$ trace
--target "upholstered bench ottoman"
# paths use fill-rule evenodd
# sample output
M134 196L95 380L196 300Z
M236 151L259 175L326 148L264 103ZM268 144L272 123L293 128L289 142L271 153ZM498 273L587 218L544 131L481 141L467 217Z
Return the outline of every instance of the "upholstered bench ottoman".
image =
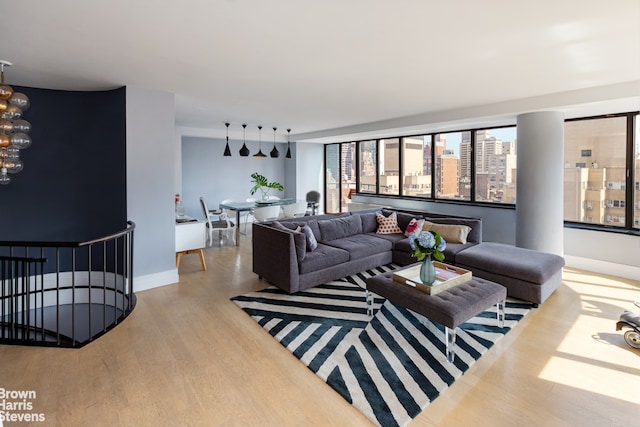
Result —
M564 265L564 258L558 255L517 247L505 244L489 242L484 242L464 250L456 255L456 266L473 271L473 275L498 283L506 287L508 296L533 303L537 305L543 303L562 282L562 269Z
M497 304L497 320L502 328L504 324L504 309L507 292L503 286L480 278L473 278L469 281L455 286L434 295L430 295L419 290L414 287L397 282L393 280L393 270L367 279L366 284L366 301L368 314L372 317L372 292L400 306L404 307L424 316L433 321L445 326L446 357L449 362L453 362L455 355L455 347L456 327L491 307Z

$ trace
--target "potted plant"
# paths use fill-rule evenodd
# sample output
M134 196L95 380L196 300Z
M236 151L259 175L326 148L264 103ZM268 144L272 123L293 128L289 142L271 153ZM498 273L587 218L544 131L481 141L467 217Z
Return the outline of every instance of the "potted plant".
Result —
M262 196L260 200L267 200L269 191L274 188L278 190L283 191L285 186L277 182L269 182L266 177L256 172L251 174L252 181L251 182L255 185L250 189L250 194L253 195L259 190Z

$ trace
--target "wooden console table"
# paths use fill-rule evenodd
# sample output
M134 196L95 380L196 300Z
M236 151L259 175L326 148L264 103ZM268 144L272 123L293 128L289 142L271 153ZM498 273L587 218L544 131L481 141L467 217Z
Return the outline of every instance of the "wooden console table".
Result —
M175 230L176 262L176 268L179 268L180 262L183 255L190 254L199 254L201 264L203 270L206 270L206 266L203 251L203 249L206 245L206 224L202 221L195 221L191 222L176 223Z

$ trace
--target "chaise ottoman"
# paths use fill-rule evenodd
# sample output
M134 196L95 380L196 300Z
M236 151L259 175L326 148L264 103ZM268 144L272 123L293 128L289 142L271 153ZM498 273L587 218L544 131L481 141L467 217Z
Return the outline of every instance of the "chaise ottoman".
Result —
M497 320L501 328L504 324L504 312L507 290L501 285L475 277L468 281L433 295L421 291L414 287L394 281L393 274L396 270L371 277L366 280L366 296L367 312L369 316L373 316L371 292L385 298L393 303L411 310L433 321L445 326L445 334L446 356L449 363L454 361L455 351L456 328L461 324L497 304Z
M484 242L464 250L456 255L456 266L473 271L473 275L498 283L506 287L509 296L518 299L530 302L536 306L544 302L562 282L562 269L564 265L564 258L558 255L517 247L505 244L489 242Z

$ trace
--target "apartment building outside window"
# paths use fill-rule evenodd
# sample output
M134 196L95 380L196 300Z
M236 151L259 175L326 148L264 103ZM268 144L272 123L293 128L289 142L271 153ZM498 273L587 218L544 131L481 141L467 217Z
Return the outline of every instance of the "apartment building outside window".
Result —
M564 161L564 219L568 221L589 223L617 227L625 227L626 204L627 154L627 116L620 116L570 121L565 122Z
M431 135L420 135L422 136L402 137L402 154L401 152L403 177L402 178L402 195L410 197L432 197L432 174L433 170L431 153L432 141Z
M365 193L377 193L377 160L378 156L377 149L377 141L373 140L371 141L363 141L359 143L358 162L359 160L359 176L360 178L358 191Z
M392 138L390 139L383 139L379 140L378 149L378 181L380 194L395 195L399 195L400 181L400 162L399 158L400 152L399 146L400 138Z
M475 201L512 204L516 204L517 150L516 138L517 134L516 127L479 130L475 131ZM463 132L463 136L460 150L461 166L461 173L463 177L471 177L470 162L467 158L471 159L471 132Z
M434 135L435 175L435 181L436 197L441 199L470 200L471 196L471 178L470 173L467 175L462 175L463 171L471 171L471 158L469 157L461 161L460 155L463 136L463 132L453 132L451 133L442 133Z

